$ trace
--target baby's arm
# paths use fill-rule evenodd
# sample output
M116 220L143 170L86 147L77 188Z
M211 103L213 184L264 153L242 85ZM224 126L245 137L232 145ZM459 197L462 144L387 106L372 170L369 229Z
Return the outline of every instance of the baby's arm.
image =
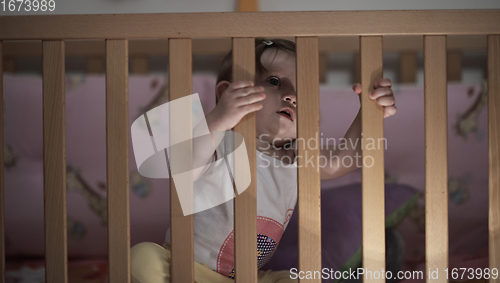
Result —
M227 88L222 92L214 109L206 115L206 119L207 125L212 137L195 138L193 144L193 168L197 168L193 172L193 179L196 180L207 170L211 162L215 150L222 140L224 136L224 132L233 128L246 114L260 110L262 106L260 102L265 96L263 87L254 87L254 83L250 81L240 81L232 83L227 82ZM194 129L195 133L203 125L199 125Z
M212 157L216 149L223 139L224 135L224 131L217 131L209 112L205 118L208 128L210 132L210 135L203 135L199 136L193 140L193 180L197 180L209 167L212 161ZM204 128L204 123L200 122L193 130L193 136L197 136L196 133L201 131L202 133Z
M361 134L361 110L360 110L344 137L341 144L335 145L328 145L320 150L321 160L326 160L329 162L328 166L321 167L321 179L334 179L345 175L362 165ZM383 78L374 83L374 89L370 94L370 98L376 101L379 105L383 106L383 111L384 119L396 113L395 99L391 88L392 84L388 78ZM361 85L358 83L353 86L353 91L359 95L362 90Z

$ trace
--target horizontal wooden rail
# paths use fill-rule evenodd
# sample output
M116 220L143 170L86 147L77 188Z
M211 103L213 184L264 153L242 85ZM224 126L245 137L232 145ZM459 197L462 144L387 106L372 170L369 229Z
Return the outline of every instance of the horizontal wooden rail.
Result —
M243 37L254 37L263 36L272 37L295 36L369 35L474 34L500 34L500 10L439 10L389 11L320 11L298 12L265 12L229 13L225 12L209 13L118 14L9 16L0 17L0 40L31 39L89 39L184 38Z
M388 35L384 37L384 52L423 51L423 35ZM129 56L139 55L148 56L168 56L168 39L161 40L155 39L138 39L129 41ZM225 54L231 50L231 38L205 38L192 40L192 50L193 56L206 55L221 55ZM359 36L340 36L336 37L319 37L319 53L348 52L358 52L359 48ZM104 56L105 44L104 40L66 40L65 44L66 56ZM41 56L41 41L35 40L16 40L14 41L4 41L3 52L4 56L12 57L35 56ZM486 35L449 35L447 38L447 45L449 50L486 50ZM283 37L287 39L294 41L295 37Z

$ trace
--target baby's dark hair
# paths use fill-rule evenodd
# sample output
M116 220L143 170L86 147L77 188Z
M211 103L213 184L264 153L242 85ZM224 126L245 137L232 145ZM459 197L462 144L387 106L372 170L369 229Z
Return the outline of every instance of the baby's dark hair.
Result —
M261 64L261 57L266 49L271 49L276 50L275 56L279 50L283 50L296 54L296 44L290 40L282 39L277 38L277 39L255 38L255 56L256 76L260 75L267 71ZM220 66L219 72L218 72L216 85L220 82L225 80L226 81L232 82L232 50L222 59ZM273 43L269 45L269 39ZM216 103L218 102L216 96ZM268 41L268 44L264 43Z

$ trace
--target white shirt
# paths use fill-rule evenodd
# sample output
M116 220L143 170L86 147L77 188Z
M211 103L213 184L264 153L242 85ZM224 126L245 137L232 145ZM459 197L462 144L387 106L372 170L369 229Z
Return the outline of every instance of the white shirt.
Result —
M272 256L291 217L297 201L297 163L289 164L283 162L256 150L257 200L257 246L258 268L262 267ZM194 235L195 261L201 264L207 264L209 268L234 279L234 249L233 200L231 195L230 200L211 208L206 209L194 214ZM221 200L221 194L226 196L234 192L228 170L223 158L225 150L228 150L226 135L224 139L216 149L218 160L212 163L199 179L194 184L194 207L206 205L208 199L218 194ZM170 246L170 227L166 234L166 241ZM204 193L197 194L197 189L201 189Z

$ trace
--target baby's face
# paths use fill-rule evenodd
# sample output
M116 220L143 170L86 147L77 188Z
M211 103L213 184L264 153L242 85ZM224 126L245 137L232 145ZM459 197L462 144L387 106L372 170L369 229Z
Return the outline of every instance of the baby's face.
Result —
M256 77L256 86L263 86L265 89L266 97L262 102L263 108L256 112L256 130L257 136L270 142L274 142L276 146L280 146L296 138L296 123L297 119L296 102L296 60L294 54L281 50L276 53L276 49L267 49L261 56L262 65L268 70L263 74ZM283 110L287 111L288 115L283 112Z

